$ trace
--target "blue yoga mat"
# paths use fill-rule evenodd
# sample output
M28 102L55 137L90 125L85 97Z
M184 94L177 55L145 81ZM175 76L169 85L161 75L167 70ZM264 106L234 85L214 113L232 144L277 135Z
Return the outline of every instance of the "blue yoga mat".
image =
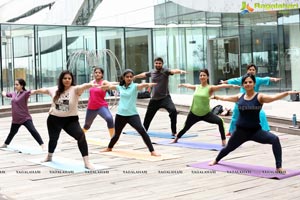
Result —
M76 173L80 172L91 171L84 167L84 165L83 161L74 160L66 158L54 156L52 161L50 162L42 162L43 158L28 160L31 162L56 169L58 170L67 171L71 173ZM108 169L109 167L102 165L93 165L95 168L95 170L99 170Z
M183 147L196 149L213 150L218 151L222 149L223 147L222 145L214 144L204 143L188 141L179 141L176 143L169 143L172 141L168 140L164 140L164 141L155 142L155 144L164 145L180 147Z
M277 173L275 168L260 166L245 164L236 163L220 161L217 165L209 166L208 161L204 161L206 162L202 162L193 164L190 164L187 166L191 167L203 169L209 169L215 171L219 171L232 174L241 174L250 176L266 178L273 179L283 179L291 177L300 175L300 170L292 170L288 169L286 170L287 174Z
M45 154L47 153L47 149L46 151L43 151L40 147L36 147L36 148L24 146L18 145L8 145L8 147L6 148L0 148L1 150L15 152L19 153L35 155L41 154Z
M171 139L175 138L175 136L171 136L173 135L169 132L161 132L151 131L146 132L148 133L149 137L153 137L162 138ZM125 134L132 135L141 136L135 131L127 131L123 132ZM195 134L186 134L181 137L183 138L196 137L199 135Z

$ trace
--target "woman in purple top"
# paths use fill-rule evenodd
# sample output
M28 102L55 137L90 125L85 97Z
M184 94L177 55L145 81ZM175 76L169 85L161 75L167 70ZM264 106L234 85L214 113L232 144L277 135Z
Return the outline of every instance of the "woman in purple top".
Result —
M29 112L28 105L27 107L28 99L32 93L32 91L28 91L25 89L26 83L23 79L19 78L21 79L16 79L15 84L15 91L10 93L6 93L5 91L2 92L2 96L6 97L11 98L12 112L12 122L10 132L1 148L6 148L8 144L9 145L13 138L17 133L21 125L24 125L39 144L44 151L45 147L45 146L43 141L40 135L36 129L32 121L32 118Z

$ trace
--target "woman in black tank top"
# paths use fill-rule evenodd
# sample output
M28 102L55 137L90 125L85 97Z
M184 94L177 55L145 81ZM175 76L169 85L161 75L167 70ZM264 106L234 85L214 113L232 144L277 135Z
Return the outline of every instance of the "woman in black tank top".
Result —
M243 143L251 140L259 143L266 144L271 144L273 152L275 158L276 168L276 172L281 173L285 173L282 167L282 150L280 142L278 137L272 133L265 131L261 129L259 117L259 113L264 103L269 103L278 100L287 96L291 94L300 93L295 91L288 91L276 94L277 95L269 95L258 93L254 91L255 81L254 75L250 74L245 74L242 79L242 84L246 91L244 94L240 94L232 96L214 96L215 99L220 100L233 102L237 102L239 108L240 114L237 123L237 128L234 133L230 138L226 147L221 150L215 160L211 161L208 165L214 165L218 163L221 159L237 148Z

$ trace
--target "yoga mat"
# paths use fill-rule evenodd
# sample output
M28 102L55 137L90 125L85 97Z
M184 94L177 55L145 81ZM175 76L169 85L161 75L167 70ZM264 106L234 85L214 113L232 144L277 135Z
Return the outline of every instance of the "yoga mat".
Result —
M159 157L153 156L150 155L150 152L143 152L135 150L129 150L113 149L113 151L109 152L101 152L101 154L105 155L121 157L139 159L137 160L155 161L159 161L178 158L181 156L163 154L160 156Z
M86 140L88 144L92 144L101 146L106 147L109 143L110 140L106 139L92 138L88 137L90 138L86 138ZM118 141L115 146L125 146L130 145L133 143Z
M171 143L170 144L171 140L165 140L163 141L155 142L155 144L171 146L182 147L197 149L212 150L218 151L222 149L223 147L222 145L214 144L204 143L188 141L179 141L176 143Z
M31 155L46 154L47 152L47 150L44 150L44 151L39 147L35 147L37 148L32 147L17 145L8 145L8 147L6 148L0 148L1 150L14 152L18 153L31 154Z
M300 175L300 170L292 170L288 169L286 170L287 174L276 173L275 168L269 167L259 166L244 164L220 161L218 164L211 166L208 165L209 161L204 161L206 162L202 162L193 164L189 164L188 166L196 168L208 169L216 171L220 171L229 173L234 174L241 174L250 176L266 178L273 179L283 179L288 178L294 176Z
M172 136L170 132L161 132L151 131L146 132L148 133L149 137L154 137L163 138L172 139L176 137L174 136ZM135 131L127 131L122 133L130 135L140 136L140 134L139 134ZM182 138L195 137L199 135L196 134L186 134L182 136Z
M91 138L86 138L86 139L88 143L89 144L98 145L103 147L107 147L110 141L110 140L105 139ZM119 141L118 141L115 146L125 146L133 144L131 143L125 142Z
M66 158L55 156L54 156L52 161L50 162L42 162L43 159L45 159L45 158L41 158L28 160L28 161L45 166L60 170L67 171L75 173L90 171L84 167L84 165L83 161L80 161ZM102 165L92 165L96 168L95 169L91 171L98 170L108 169L109 167Z

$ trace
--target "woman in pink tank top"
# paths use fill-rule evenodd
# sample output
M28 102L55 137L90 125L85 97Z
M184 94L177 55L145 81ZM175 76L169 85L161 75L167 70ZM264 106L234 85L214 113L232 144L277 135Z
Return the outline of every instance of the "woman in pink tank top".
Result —
M114 133L114 124L113 117L111 113L108 108L108 104L105 99L106 94L106 90L101 89L97 88L90 88L89 91L89 95L90 93L87 109L84 126L83 127L83 131L86 132L91 126L93 122L97 115L101 116L106 122L110 137L112 137ZM103 80L104 71L102 68L98 67L94 67L94 84L101 85L109 84L106 80Z

